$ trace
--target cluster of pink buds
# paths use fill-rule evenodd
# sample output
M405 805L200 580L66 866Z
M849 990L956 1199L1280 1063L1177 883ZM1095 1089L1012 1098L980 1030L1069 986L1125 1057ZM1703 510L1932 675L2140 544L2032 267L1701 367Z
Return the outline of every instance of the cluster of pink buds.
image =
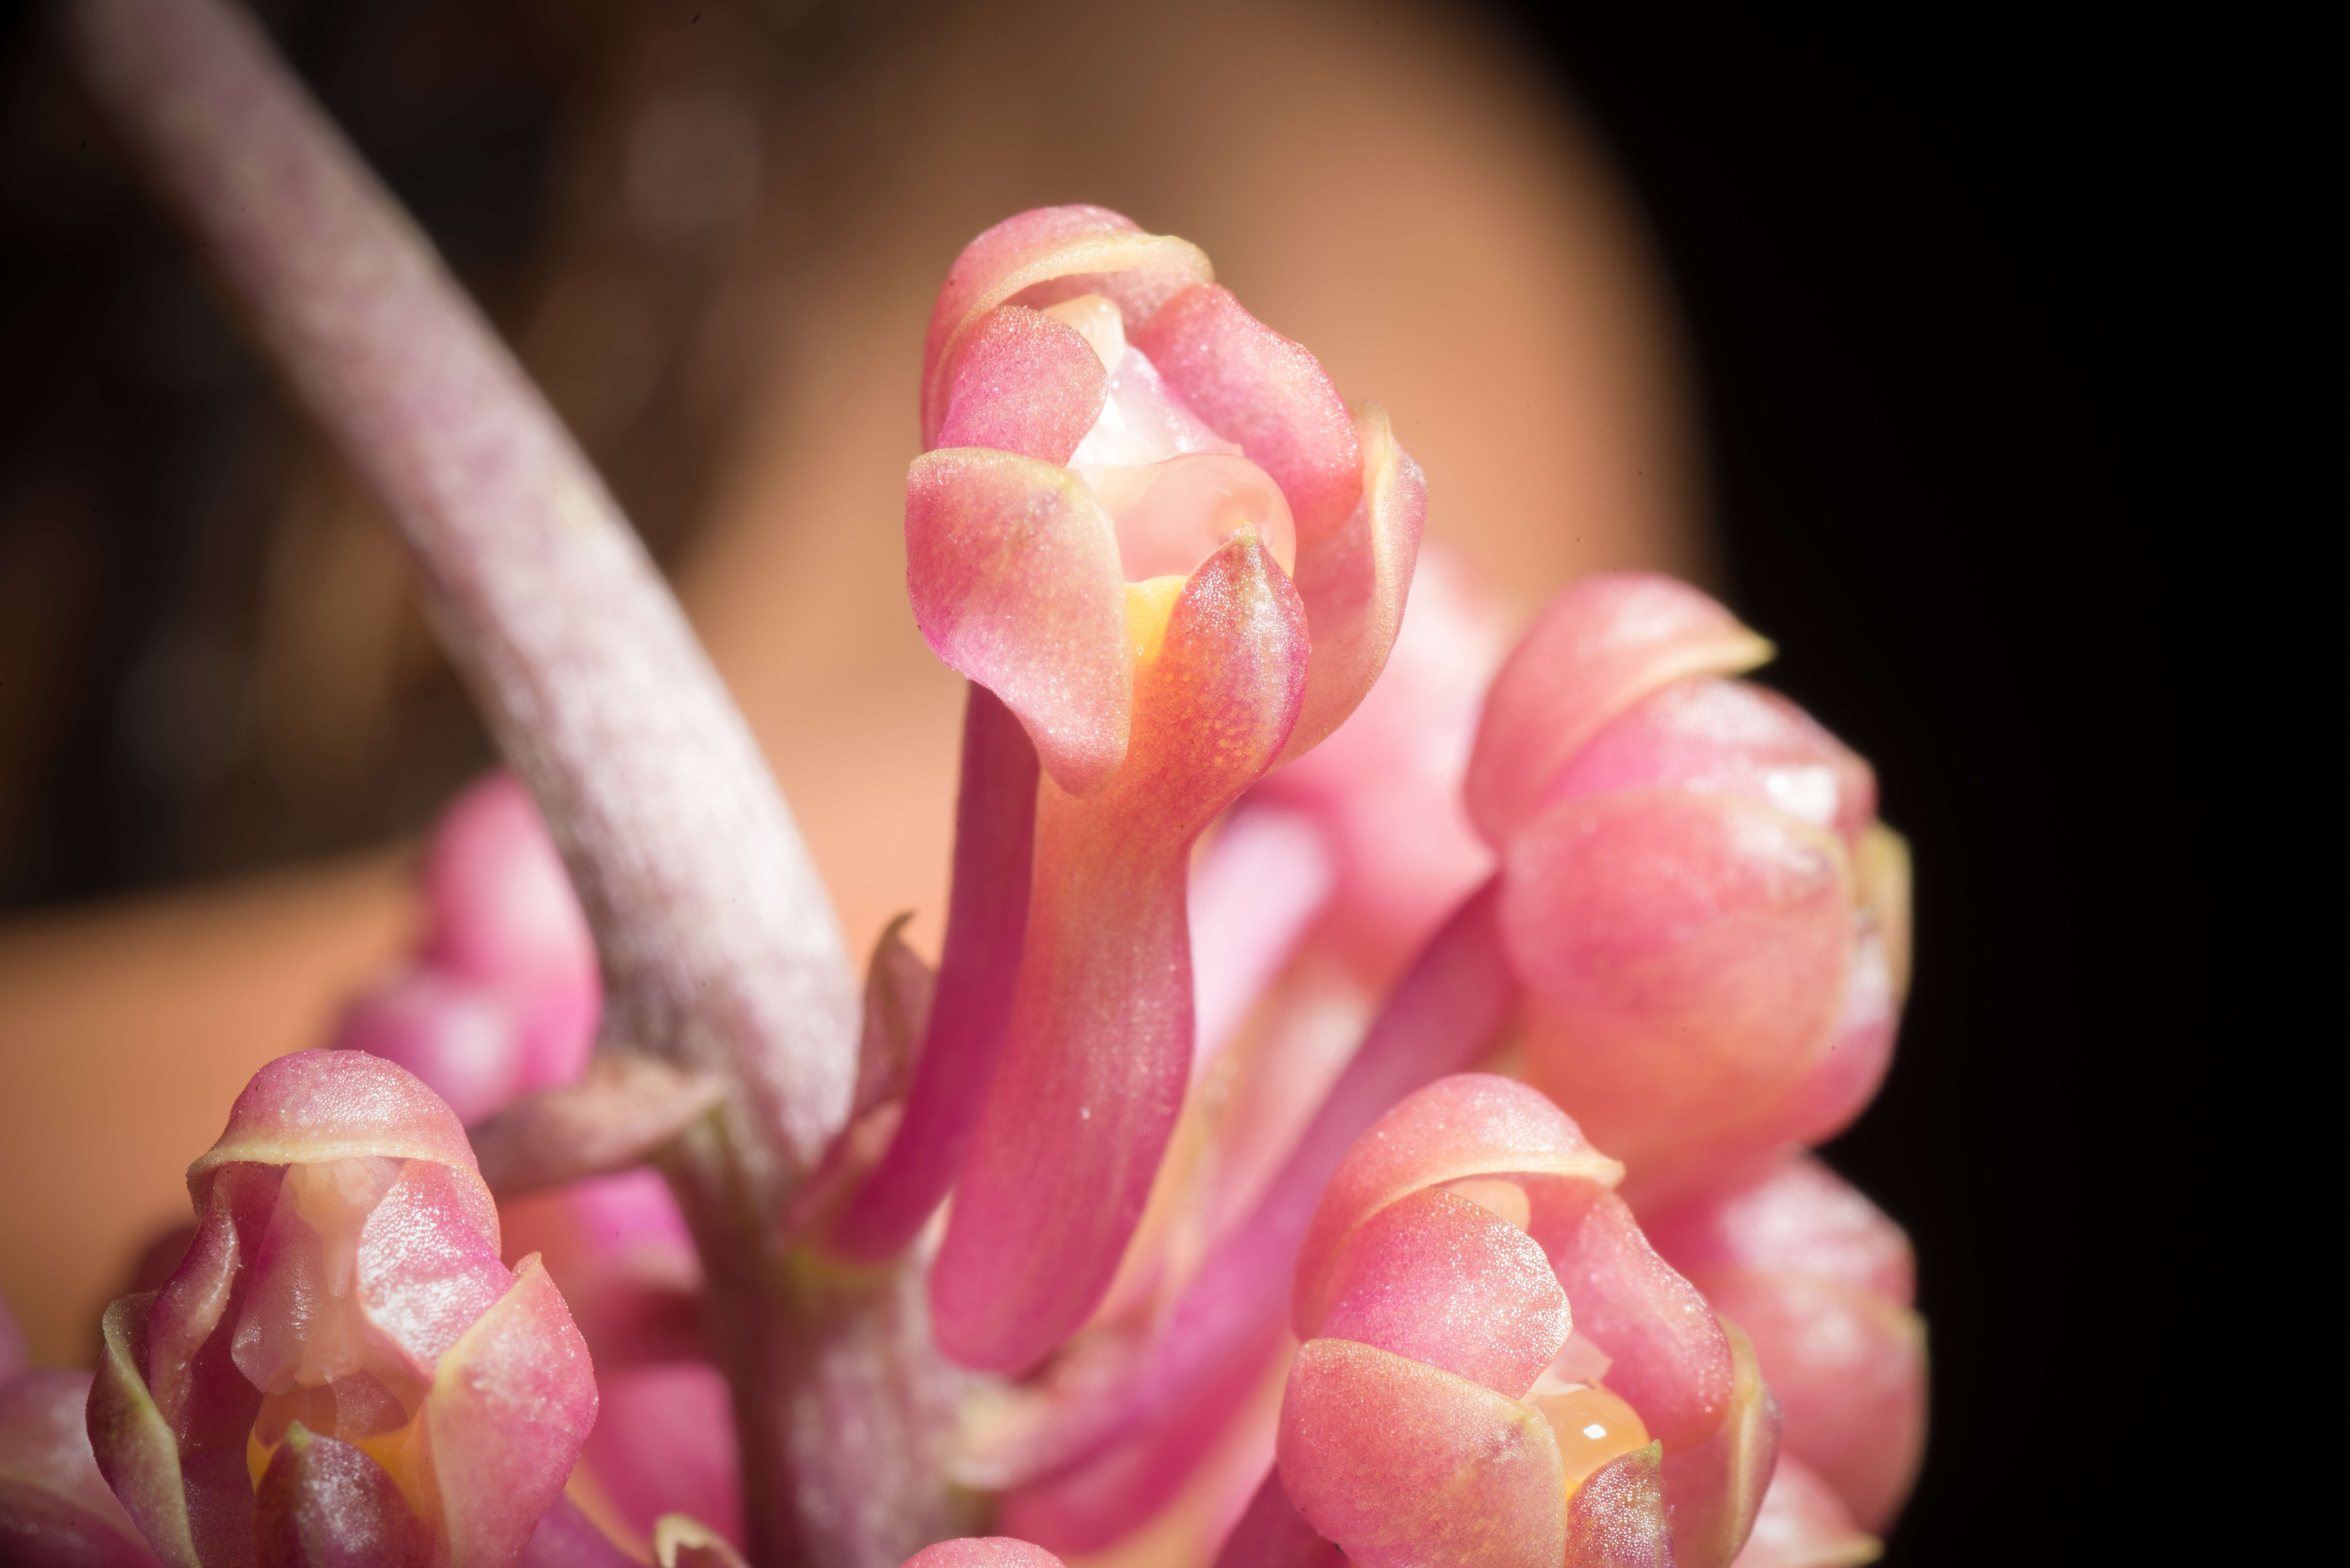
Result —
M660 1568L1044 1568L1108 1547L1193 1568L1827 1568L1870 1560L1921 1453L1925 1365L1906 1238L1806 1152L1864 1106L1887 1066L1907 966L1907 851L1878 824L1869 768L1783 700L1737 680L1769 647L1696 589L1637 573L1590 577L1554 601L1513 651L1449 562L1419 559L1426 487L1377 407L1345 405L1313 355L1250 316L1195 248L1094 206L1025 212L974 239L948 275L927 337L904 526L915 620L969 689L950 909L935 971L889 929L873 951L858 1031L827 911L796 907L797 842L648 571L475 334L434 293L430 266L308 265L296 222L316 197L338 244L411 245L238 25L202 0L139 7L79 5L100 94L148 147L332 430L379 465L517 766L459 797L425 851L426 938L412 967L352 1005L333 1044L265 1066L188 1177L198 1228L163 1288L112 1305L97 1376L0 1373L0 1555L98 1564ZM447 476L477 472L438 445L482 428L511 441L512 507L556 495L526 548ZM206 139L250 110L296 172L207 183ZM639 740L651 668L682 689L675 757ZM459 361L504 424L451 421L432 395ZM363 275L389 291L374 316L308 298ZM574 628L546 597L567 584L601 607Z

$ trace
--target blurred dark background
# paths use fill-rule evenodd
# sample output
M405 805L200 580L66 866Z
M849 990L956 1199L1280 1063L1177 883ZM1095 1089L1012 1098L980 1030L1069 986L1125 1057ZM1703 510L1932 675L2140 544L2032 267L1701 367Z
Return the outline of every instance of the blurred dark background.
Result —
M1768 675L1877 763L1887 819L1912 837L1918 866L1918 976L1886 1093L1826 1156L1910 1228L1935 1361L1928 1469L1888 1552L1894 1564L2199 1561L2199 1534L2232 1527L2184 1500L2186 1476L2148 1451L2182 1423L2176 1371L2200 1270L2220 1269L2214 1195L2162 1161L2221 1126L2205 1059L2219 1042L2220 835L2182 815L2217 806L2222 717L2209 608L2223 577L2272 536L2219 524L2226 501L2199 493L2199 465L2218 441L2210 336L2237 305L2203 265L2228 179L2216 38L2154 17L1667 6L1516 6L1513 21L1596 119L1646 202L1694 334L1733 603L1783 649Z
M2072 22L1504 5L1502 21L1595 119L1648 207L1694 337L1733 603L1783 649L1771 677L1878 763L1888 819L1912 836L1919 867L1918 984L1885 1096L1828 1154L1917 1236L1935 1355L1934 1446L1891 1563L2067 1562L2126 1555L2134 1519L2170 1531L2178 1444L2147 1454L2187 1328L2168 1309L2210 1230L2196 1192L2157 1163L2187 1135L2185 1051L2214 1040L2215 871L2178 815L2214 794L2212 672L2189 648L2187 524L2203 410L2189 382L2210 286L2178 240L2222 174L2184 38ZM490 753L421 622L395 547L228 337L183 249L118 164L20 10L9 11L0 75L0 913L283 861L410 831ZM330 109L436 239L583 440L659 556L677 552L744 371L733 355L750 191L793 176L759 164L781 145L821 150L822 81L887 38L898 5L676 5L340 0L261 7Z

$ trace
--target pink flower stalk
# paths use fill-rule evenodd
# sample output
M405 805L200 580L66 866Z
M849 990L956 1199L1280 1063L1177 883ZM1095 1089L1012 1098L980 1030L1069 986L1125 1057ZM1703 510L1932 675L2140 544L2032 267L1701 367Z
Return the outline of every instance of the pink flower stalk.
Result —
M1434 1562L1721 1568L1744 1542L1776 1456L1777 1415L1742 1336L1723 1330L1695 1289L1656 1255L1614 1189L1623 1167L1593 1149L1572 1121L1536 1092L1507 1079L1470 1074L1445 1079L1401 1102L1355 1145L1326 1189L1299 1259L1292 1322L1302 1345L1289 1375L1277 1447L1281 1481L1305 1518L1355 1561L1378 1567Z
M0 1563L46 1568L155 1568L156 1560L100 1472L92 1453L85 1413L92 1378L88 1372L64 1370L26 1372L5 1363L12 1324L0 1304Z
M1486 703L1466 788L1471 817L1503 857L1501 928L1513 970L1526 989L1526 1075L1625 1160L1643 1201L1738 1172L1785 1142L1814 1143L1843 1128L1876 1092L1890 1056L1907 968L1908 867L1904 843L1875 820L1875 780L1866 764L1781 697L1725 677L1767 658L1769 646L1696 589L1658 576L1616 573L1586 579L1556 599L1498 674Z
M1914 1480L1924 1448L1927 1386L1924 1324L1913 1311L1914 1265L1907 1235L1866 1198L1813 1158L1790 1153L1757 1176L1644 1220L1657 1249L1751 1336L1759 1366L1784 1411L1783 1450L1842 1501L1844 1536L1885 1529L1894 1520Z
M1041 763L1024 944L999 1042L971 1040L966 1051L1000 1050L983 1097L946 1142L969 1142L955 1177L959 1199L930 1285L939 1344L965 1365L1014 1371L1033 1366L1078 1326L1107 1290L1172 1130L1191 1067L1194 1019L1185 906L1188 853L1198 833L1271 766L1327 735L1363 698L1392 646L1424 510L1424 485L1375 408L1350 416L1311 355L1258 323L1217 286L1201 253L1096 207L1034 211L997 225L967 246L941 291L926 348L921 415L928 448L908 477L909 580L919 624L940 656L996 696L1020 722ZM986 1066L926 1051L923 1076L983 1077ZM941 1136L918 1078L906 1122ZM932 1161L921 1194L934 1200L944 1174Z
M394 1060L423 1080L470 1126L530 1091L572 1082L585 1066L602 1006L595 945L556 849L526 789L502 770L474 784L444 808L429 838L420 874L429 915L426 937L414 967L351 1003L333 1044Z
M152 1548L172 1568L244 1564L511 1564L561 1491L597 1413L597 1390L588 1355L561 1296L535 1255L512 1271L500 1262L498 1215L455 1116L410 1073L362 1052L307 1052L270 1063L240 1095L223 1137L189 1173L200 1229L184 1262L159 1293L121 1298L105 1314L105 1352L87 1407L97 1463Z

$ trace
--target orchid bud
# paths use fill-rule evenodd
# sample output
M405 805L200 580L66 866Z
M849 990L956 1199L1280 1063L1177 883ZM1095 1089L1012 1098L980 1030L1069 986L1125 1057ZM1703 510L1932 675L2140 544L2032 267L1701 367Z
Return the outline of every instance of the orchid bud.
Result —
M99 1469L91 1450L85 1413L92 1377L85 1371L0 1372L0 1563L45 1568L152 1568L156 1561ZM10 1328L5 1307L0 1307L0 1335Z
M511 1271L500 1260L498 1215L456 1116L410 1073L361 1052L305 1052L269 1063L238 1097L223 1137L189 1171L200 1230L183 1262L160 1292L120 1299L104 1316L105 1352L88 1407L97 1463L152 1547L172 1568L361 1563L505 1566L515 1563L571 1471L597 1410L589 1355L556 1287L535 1254Z
M918 622L934 652L1002 701L1033 743L1041 765L1024 942L993 1076L979 1105L931 1293L940 1345L967 1366L1022 1371L1066 1340L1101 1299L1141 1212L1190 1076L1194 1022L1185 909L1189 849L1200 831L1271 766L1326 736L1362 701L1392 646L1419 535L1425 487L1375 408L1349 414L1311 354L1255 321L1212 277L1203 254L1096 207L1022 213L973 240L948 276L926 342L922 407L926 452L908 475L908 578ZM935 1059L925 1075L965 1070Z
M1724 1332L1696 1291L1653 1253L1614 1189L1623 1168L1591 1147L1573 1121L1527 1086L1482 1074L1446 1078L1400 1102L1356 1143L1326 1189L1299 1257L1291 1312L1301 1346L1288 1377L1276 1453L1282 1482L1305 1520L1354 1560L1378 1567L1427 1563L1665 1564L1721 1568L1745 1539L1776 1449L1774 1414L1739 1336Z
M1924 1324L1912 1309L1914 1266L1907 1235L1866 1199L1814 1158L1792 1154L1755 1178L1659 1213L1646 1226L1659 1250L1752 1339L1759 1366L1784 1410L1783 1449L1836 1494L1861 1531L1881 1531L1892 1522L1914 1481L1924 1446L1927 1384Z
M1559 597L1503 668L1488 698L1467 783L1471 815L1503 858L1502 932L1526 991L1526 1074L1625 1158L1644 1194L1714 1179L1786 1141L1814 1142L1840 1129L1874 1094L1890 1054L1907 962L1907 857L1899 838L1875 822L1876 785L1868 766L1781 697L1726 677L1766 656L1769 647L1698 591L1663 578L1621 573L1587 579Z
M512 774L500 770L470 786L444 809L427 843L421 876L427 908L428 933L414 967L356 1000L345 1014L333 1044L394 1061L421 1078L470 1127L532 1090L571 1082L585 1064L601 1012L601 989L595 945L556 849L527 791Z

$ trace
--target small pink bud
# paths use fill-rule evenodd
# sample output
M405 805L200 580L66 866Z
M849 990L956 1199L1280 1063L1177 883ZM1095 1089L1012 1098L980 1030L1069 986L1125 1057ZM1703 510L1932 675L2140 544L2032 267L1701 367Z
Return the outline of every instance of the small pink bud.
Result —
M564 1485L596 1413L594 1373L564 1303L535 1254L511 1272L498 1260L499 1218L456 1116L411 1074L362 1052L307 1052L271 1062L241 1094L222 1138L189 1171L200 1231L161 1292L119 1300L105 1316L106 1351L88 1408L99 1466L157 1552L178 1568L246 1563L437 1562L513 1563Z
M998 1536L957 1539L938 1542L909 1557L901 1568L1064 1568L1060 1558L1040 1547L1016 1538Z
M1480 1074L1448 1077L1402 1101L1357 1141L1326 1187L1300 1258L1293 1314L1301 1346L1284 1394L1277 1450L1282 1483L1315 1531L1373 1568L1427 1563L1667 1564L1722 1568L1745 1535L1775 1448L1775 1423L1752 1361L1716 1322L1699 1293L1654 1254L1612 1188L1622 1168L1591 1150L1570 1118L1525 1085Z

